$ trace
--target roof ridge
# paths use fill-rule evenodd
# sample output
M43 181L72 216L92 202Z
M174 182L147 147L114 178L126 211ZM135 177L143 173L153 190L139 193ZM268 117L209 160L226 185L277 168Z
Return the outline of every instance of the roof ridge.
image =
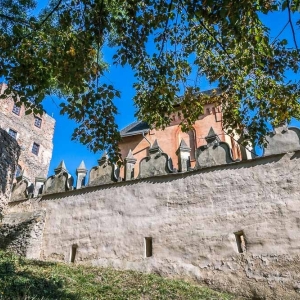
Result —
M146 122L142 121L136 121L131 123L121 130L120 129L120 133L121 137L132 135L135 135L140 134L146 132L148 132L150 128L148 124Z

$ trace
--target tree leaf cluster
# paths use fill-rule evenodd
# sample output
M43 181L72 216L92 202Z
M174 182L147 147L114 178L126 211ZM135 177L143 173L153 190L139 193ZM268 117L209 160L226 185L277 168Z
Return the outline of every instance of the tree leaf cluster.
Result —
M254 143L263 144L268 124L277 125L300 117L300 108L299 104L300 86L299 80L287 81L289 73L299 74L300 55L297 43L297 30L291 18L299 18L299 0L272 1L268 0L247 1L213 0L196 1L192 0L127 0L54 0L37 15L32 13L36 3L32 0L2 0L3 4L0 11L0 76L9 84L3 96L12 95L18 105L24 104L28 112L43 113L42 101L45 96L54 94L62 98L61 111L77 122L79 126L74 130L73 138L86 145L93 151L106 149L113 160L119 160L118 145L120 138L115 121L117 110L113 100L121 96L120 91L105 82L105 72L110 68L103 58L103 47L111 47L115 51L113 62L122 66L129 65L136 76L134 102L136 106L136 116L154 127L164 128L170 124L173 115L180 110L182 130L188 130L203 112L203 106L210 101L222 106L224 129L230 131L235 128L238 133ZM270 30L261 20L261 15L286 11L289 18L283 21L283 30L287 27L291 28L292 38L288 41L280 32L275 39L270 39ZM209 97L201 90L201 81L204 77L212 84L218 84L218 90Z

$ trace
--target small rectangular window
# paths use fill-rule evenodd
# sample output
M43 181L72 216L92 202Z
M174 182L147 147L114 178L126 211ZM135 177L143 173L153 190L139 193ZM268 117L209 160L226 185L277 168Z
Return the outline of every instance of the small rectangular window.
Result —
M12 112L17 115L21 115L20 114L21 107L20 107L15 104L14 105Z
M32 152L33 154L38 155L39 151L40 145L36 143L33 143Z
M13 130L14 129L9 129L8 134L9 132L9 135L13 137L15 140L17 137L17 131Z
M244 231L241 231L234 233L235 235L237 246L237 248L239 253L243 253L246 252L246 241L245 236L243 232Z
M39 128L41 128L42 120L42 119L36 116L35 115L34 125Z
M76 245L72 245L71 251L70 262L73 263L75 262L76 255L77 249L78 246Z
M152 237L145 237L145 257L151 257L152 255Z

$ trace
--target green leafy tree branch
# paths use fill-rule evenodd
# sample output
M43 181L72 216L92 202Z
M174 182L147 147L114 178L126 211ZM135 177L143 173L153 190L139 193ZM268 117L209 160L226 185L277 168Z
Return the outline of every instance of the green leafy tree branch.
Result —
M169 125L174 113L181 113L181 127L187 131L203 111L203 105L213 101L223 109L223 127L230 132L233 128L247 140L263 144L268 122L275 125L300 117L300 80L288 81L286 77L287 72L299 73L300 55L295 24L299 27L300 22L294 19L299 17L300 0L269 1L265 0L250 1L210 0L197 1L193 0L146 0L142 1L98 0L56 0L37 15L31 14L37 3L31 0L3 0L0 12L0 75L9 84L2 98L11 94L19 105L24 104L28 113L41 113L44 96L55 94L62 98L61 111L77 122L79 126L74 130L73 138L88 146L93 151L106 149L114 161L119 159L118 143L120 139L115 120L117 110L113 100L121 93L102 79L109 66L103 59L102 50L104 46L113 47L115 54L113 58L115 64L130 65L136 77L134 102L137 108L136 116L155 127L163 128ZM261 20L260 15L279 11L287 13L287 20L283 20L282 29L274 40L270 40L270 30ZM220 86L217 92L209 97L201 92L200 79L204 77ZM282 38L282 31L291 29L291 41Z

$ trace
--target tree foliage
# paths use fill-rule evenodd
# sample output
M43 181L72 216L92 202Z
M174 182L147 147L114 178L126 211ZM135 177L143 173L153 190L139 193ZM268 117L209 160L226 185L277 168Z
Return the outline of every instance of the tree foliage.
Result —
M297 42L297 28L300 24L299 19L300 0L242 0L238 1L224 0L140 0L53 0L50 5L38 14L31 14L35 6L34 0L1 0L0 19L1 30L0 35L0 75L9 84L4 96L14 95L15 100L24 104L29 112L38 113L42 111L42 101L46 95L56 94L62 98L62 111L79 124L72 137L95 151L106 148L113 158L117 159L119 135L115 120L116 109L113 100L121 94L114 86L105 84L103 77L109 66L103 59L102 50L104 46L113 48L115 52L113 59L115 64L130 65L136 76L134 101L137 109L136 116L155 127L167 127L176 111L175 104L180 103L183 129L188 129L203 111L203 104L213 101L201 92L200 78L206 77L211 83L218 83L219 89L213 96L213 100L217 105L222 105L224 128L230 133L234 127L247 140L263 144L268 124L279 124L300 117L300 80L288 81L289 71L299 75L300 54ZM282 19L282 31L291 29L291 41L286 41L280 31L275 39L270 39L270 30L261 20L262 15L280 11L285 12L286 20Z

